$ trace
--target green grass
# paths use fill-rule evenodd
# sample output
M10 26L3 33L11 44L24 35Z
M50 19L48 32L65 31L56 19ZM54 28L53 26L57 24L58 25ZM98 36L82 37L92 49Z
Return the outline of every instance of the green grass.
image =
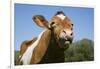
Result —
M15 51L14 61L15 65L18 65L18 63L19 51Z

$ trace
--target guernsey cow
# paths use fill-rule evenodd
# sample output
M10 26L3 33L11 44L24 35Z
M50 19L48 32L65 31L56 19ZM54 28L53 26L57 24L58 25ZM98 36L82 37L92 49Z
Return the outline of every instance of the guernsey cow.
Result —
M73 25L68 17L66 16L65 15L62 11L58 11L52 18L50 21L48 21L41 15L32 16L34 17L32 18L35 23L39 26L45 29L43 32L41 32L37 38L33 38L33 39L28 41L24 41L21 45L20 49L19 64L33 64L48 63L55 63L64 62L65 57L64 56L64 50L69 47L69 44L71 44L73 39Z

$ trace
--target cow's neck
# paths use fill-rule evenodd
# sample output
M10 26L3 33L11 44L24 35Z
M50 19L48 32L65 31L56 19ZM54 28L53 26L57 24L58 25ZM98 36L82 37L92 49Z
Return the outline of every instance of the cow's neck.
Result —
M61 47L57 45L59 45L57 41L56 42L56 38L53 32L51 32L51 36L49 36L50 38L47 50L46 50L45 54L40 63L51 63L64 62L64 50L60 48ZM47 38L48 38L48 37L47 36Z
M51 35L51 31L49 30L45 30L42 35L36 47L33 51L31 62L30 61L31 64L40 62L46 52L50 41Z

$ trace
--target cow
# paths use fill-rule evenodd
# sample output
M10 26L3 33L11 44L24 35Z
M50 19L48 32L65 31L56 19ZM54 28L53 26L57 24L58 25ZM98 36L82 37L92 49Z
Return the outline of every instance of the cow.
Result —
M44 16L40 15L36 15L32 17L33 21L40 27L46 29L40 33L38 37L31 39L33 40L29 40L22 42L22 43L20 47L19 63L21 65L37 64L52 63L60 63L65 61L64 58L65 60L64 52L69 46L72 43L73 39L73 25L70 19L65 15L63 11L57 11L57 13L52 17L50 21L47 21Z

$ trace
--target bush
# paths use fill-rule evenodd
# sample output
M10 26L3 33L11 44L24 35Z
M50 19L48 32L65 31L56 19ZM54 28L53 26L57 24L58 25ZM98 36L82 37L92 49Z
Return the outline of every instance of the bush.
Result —
M84 39L83 40L76 42L71 45L68 50L65 51L65 61L67 62L71 62L74 61L72 62L77 61L93 61L94 59L94 44L92 40Z

